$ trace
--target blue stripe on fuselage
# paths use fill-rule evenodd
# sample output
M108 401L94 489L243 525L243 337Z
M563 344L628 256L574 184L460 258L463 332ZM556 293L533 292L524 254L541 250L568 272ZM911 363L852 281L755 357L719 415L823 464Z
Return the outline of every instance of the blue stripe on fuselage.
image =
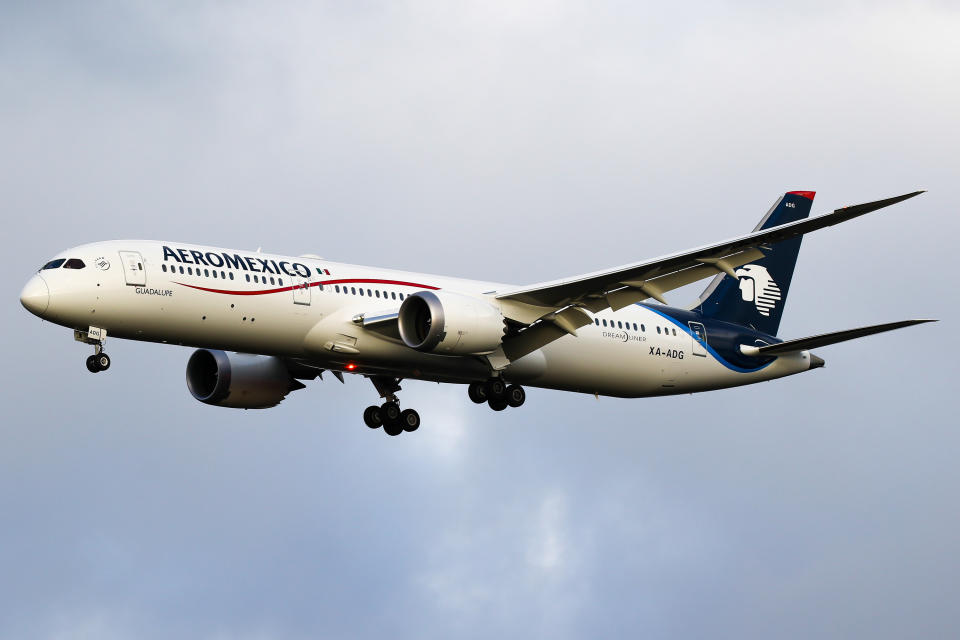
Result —
M730 370L741 373L751 373L759 371L765 368L771 364L775 358L763 364L753 368L748 368L742 367L730 362L721 356L713 347L709 345L709 326L714 323L708 318L700 317L690 320L703 324L708 328L707 339L707 344L704 345L709 354L718 362ZM692 339L696 339L686 324L655 308L638 302L637 305L654 313L668 320L677 326Z

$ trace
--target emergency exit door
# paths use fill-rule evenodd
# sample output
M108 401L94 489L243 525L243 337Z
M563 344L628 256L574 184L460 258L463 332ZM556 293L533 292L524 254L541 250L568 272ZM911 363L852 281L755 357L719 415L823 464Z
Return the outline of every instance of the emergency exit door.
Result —
M144 286L146 283L146 273L142 257L139 252L127 251L120 251L119 253L127 285L134 286Z

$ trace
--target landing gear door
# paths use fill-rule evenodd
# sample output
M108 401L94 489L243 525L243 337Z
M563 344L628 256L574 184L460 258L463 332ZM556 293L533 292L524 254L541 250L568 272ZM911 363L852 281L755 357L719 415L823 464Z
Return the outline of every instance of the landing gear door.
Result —
M298 279L294 281L293 296L293 300L294 304L303 305L311 305L311 292L309 283L305 280Z
M705 328L703 324L695 322L690 322L688 325L691 331L692 337L692 354L695 356L705 357L707 354L706 348L707 342L707 338Z
M146 273L142 257L139 252L127 251L120 251L119 253L127 285L134 286L144 286L146 283Z

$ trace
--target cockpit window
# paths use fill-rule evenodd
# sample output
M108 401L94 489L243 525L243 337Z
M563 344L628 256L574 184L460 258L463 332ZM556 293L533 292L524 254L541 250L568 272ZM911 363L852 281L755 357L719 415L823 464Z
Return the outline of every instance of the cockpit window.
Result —
M85 264L82 260L74 258L66 261L63 267L67 269L81 269L85 268Z
M42 270L54 269L58 268L62 266L66 260L61 258L62 259L56 259L49 262L44 265L41 269Z

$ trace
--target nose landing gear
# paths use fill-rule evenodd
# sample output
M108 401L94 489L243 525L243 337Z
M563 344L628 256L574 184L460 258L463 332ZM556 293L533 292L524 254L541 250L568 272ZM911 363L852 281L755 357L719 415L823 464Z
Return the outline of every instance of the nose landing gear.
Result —
M380 406L373 405L366 408L363 415L365 424L372 429L383 427L385 433L391 436L397 436L404 432L414 432L420 427L420 415L412 409L401 410L396 392L400 391L399 379L372 375L371 380L379 393L387 401Z
M109 356L105 353L101 351L100 353L88 356L86 360L86 367L91 373L95 373L106 370L110 367L111 361Z
M75 340L93 345L95 352L86 359L86 368L92 373L97 373L109 369L111 363L111 359L103 350L106 340L106 330L95 327L90 327L88 331L74 331Z

